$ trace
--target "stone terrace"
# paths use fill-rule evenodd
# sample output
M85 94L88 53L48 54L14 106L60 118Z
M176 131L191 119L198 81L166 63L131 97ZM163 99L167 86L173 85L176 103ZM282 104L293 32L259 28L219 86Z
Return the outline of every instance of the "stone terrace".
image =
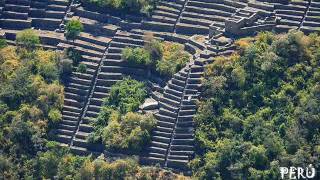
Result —
M276 30L279 32L287 31L290 29L298 29L300 26L307 10L308 6L308 2L306 1L293 1L292 3L287 5L283 4L276 4L275 7L275 12L277 17L281 18L279 21L279 22L276 27Z
M231 16L235 12L237 8L232 6L233 2L226 0L220 1L222 0L188 0L179 20L179 21L176 27L176 32L184 34L209 34L209 27L213 22L217 26L224 27L224 22L226 18ZM238 5L242 6L241 4Z
M315 31L319 32L320 30L320 0L312 0L311 2L305 18L302 24L301 30L307 33L313 32Z
M160 1L151 17L147 17L142 20L132 22L122 18L85 9L81 6L70 6L69 0L5 0L0 2L0 17L1 36L5 37L10 44L14 44L16 33L23 29L30 28L38 29L43 47L53 49L64 50L72 46L82 55L81 64L85 64L88 68L84 74L74 70L65 87L65 97L63 111L63 120L56 131L57 139L62 145L69 146L73 152L80 155L95 154L103 152L104 148L101 144L89 144L86 139L93 129L90 124L99 114L103 100L107 96L112 85L125 76L129 75L136 79L147 82L151 97L159 102L159 107L154 114L157 120L157 127L152 133L152 140L145 152L141 157L141 162L145 164L159 164L163 167L190 174L187 164L194 157L194 128L193 117L196 112L196 100L199 94L204 66L216 56L230 54L234 52L235 47L233 43L238 31L227 33L228 19L234 20L245 19L244 23L237 27L241 30L241 35L248 35L264 29L260 25L267 25L268 30L275 30L279 32L284 32L290 29L300 29L309 33L319 30L320 0L297 1L279 0L241 0L237 1L229 0L164 0ZM190 63L165 83L154 74L146 76L146 70L140 66L132 67L122 60L122 49L126 47L142 47L145 42L143 37L145 33L152 33L161 40L177 42L185 45L185 49L192 55ZM71 18L77 18L83 23L85 31L73 42L65 40L61 30L57 31L61 23L65 23Z
M173 32L175 28L175 26L187 0L172 0L174 1L168 0L163 0L165 1L160 1L159 4L154 12L151 18L145 21L143 21L143 28L149 30L162 31L169 32Z

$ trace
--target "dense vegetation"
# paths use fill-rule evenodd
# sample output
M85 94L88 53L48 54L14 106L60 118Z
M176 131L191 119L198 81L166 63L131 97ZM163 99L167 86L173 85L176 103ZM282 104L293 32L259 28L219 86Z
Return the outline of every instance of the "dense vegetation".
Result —
M35 158L30 160L25 160L23 166L17 166L10 160L0 155L0 160L1 170L0 179L50 179L81 180L103 179L108 180L135 179L137 180L154 179L164 180L169 179L186 179L186 178L161 169L156 167L140 167L136 159L122 159L111 162L107 162L101 159L94 159L89 156L85 157L75 156L69 153L67 148L62 148L53 142L49 142L46 146L47 152L39 152Z
M26 30L17 34L17 47L9 46L3 46L0 50L0 124L0 148L1 154L0 158L1 168L4 176L15 179L15 176L24 176L30 173L31 166L35 165L33 160L36 156L37 152L45 150L49 132L62 118L60 111L63 105L63 86L59 83L60 66L59 59L60 55L52 51L46 51L35 48L40 41L38 35L32 30Z
M158 0L82 0L85 2L93 3L101 7L106 7L118 10L125 11L133 13L140 13L144 14L149 15L154 8L157 1Z
M190 58L189 54L184 51L183 45L177 43L167 42L161 42L151 37L151 38L146 39L147 43L145 44L144 48L136 47L138 48L132 48L128 47L123 50L123 56L122 58L132 65L142 65L156 71L162 75L167 76L171 76L180 70L186 65Z
M257 37L238 40L239 53L226 57L219 57L207 67L204 82L204 92L196 118L196 126L197 155L191 164L195 176L204 179L279 179L279 166L290 166L307 167L310 163L318 169L320 168L320 83L320 36L313 34L306 36L301 32L293 31L283 35L274 35L270 33L261 33Z
M124 151L127 153L139 153L142 149L151 139L151 130L156 126L156 121L152 115L135 113L144 101L147 95L144 84L130 78L126 78L112 86L109 96L106 99L103 107L97 119L93 124L95 131L89 138L89 142L103 142L109 151Z
M34 30L26 30L18 34L17 47L8 46L5 40L0 40L0 159L0 179L81 179L85 180L92 179L135 179L139 180L152 179L185 179L182 177L156 167L139 167L137 160L133 159L125 159L108 162L90 157L81 157L70 154L68 147L62 147L50 140L52 136L51 130L62 120L61 110L63 105L63 87L60 81L71 72L73 61L60 59L64 56L52 51L46 51L39 48L40 38ZM120 83L112 90L113 94L120 94L109 98L114 100L115 106L107 106L114 114L105 130L106 135L104 140L106 144L118 148L131 148L138 151L150 137L148 133L155 123L152 116L130 112L120 116L120 109L117 108L119 104L123 104L124 112L136 110L136 105L129 105L130 103L143 102L146 93L143 84L130 79L125 79L124 83ZM132 93L134 97L126 96L122 93ZM109 116L107 111L101 111L105 114L100 117ZM126 84L125 91L120 90ZM132 98L136 101L127 100Z
M83 30L84 29L83 24L79 21L81 20L75 19L71 19L71 20L67 22L66 27L65 37L69 40L69 39L74 41L77 37Z

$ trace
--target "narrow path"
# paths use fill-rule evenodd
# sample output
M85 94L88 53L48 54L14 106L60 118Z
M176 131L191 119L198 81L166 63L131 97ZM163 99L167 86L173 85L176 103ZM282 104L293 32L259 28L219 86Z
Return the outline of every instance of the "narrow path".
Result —
M176 21L173 29L174 31L175 34L176 32L176 26L179 22L182 14L184 11L186 6L189 1L190 0L185 0L185 2L180 12L179 16Z
M93 79L93 83L90 88L89 91L88 95L86 99L84 107L81 112L79 118L79 120L76 126L78 126L77 127L73 135L72 136L71 141L69 146L73 146L73 142L78 131L79 131L80 125L83 121L83 119L85 116L88 109L88 107L90 103L90 101L93 96L94 90L96 86L98 78L97 77L100 72L101 72L101 68L103 64L103 59L105 59L108 52L108 50L112 41L113 40L111 40L106 48L104 53L102 57L99 62L98 67L94 74Z
M300 30L301 26L302 28L303 22L304 22L306 17L311 5L312 0L308 0L308 4L306 10L305 10L303 18L299 25L298 30Z
M175 129L176 131L178 121L179 113L181 109L183 101L183 99L185 95L185 89L187 85L188 80L191 68L190 69L191 65L189 64L185 67L188 68L188 72L186 80L184 86L184 90L181 96L181 99L179 107L177 111L177 115L174 125L170 140L169 144L169 148L168 146L165 159L164 167L167 167L168 165L168 159L172 145L175 134Z

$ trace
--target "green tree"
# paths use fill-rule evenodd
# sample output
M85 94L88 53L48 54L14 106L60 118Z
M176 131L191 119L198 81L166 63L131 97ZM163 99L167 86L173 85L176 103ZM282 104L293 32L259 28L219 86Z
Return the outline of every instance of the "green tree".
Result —
M66 26L66 30L65 37L70 40L74 41L77 37L83 30L84 28L81 22L79 21L81 20L72 19L71 20L67 22Z
M40 40L39 36L35 30L30 29L26 29L26 30L21 31L17 33L16 37L16 41L17 45L23 47L23 48L27 48L29 50L33 50L36 46L40 44Z

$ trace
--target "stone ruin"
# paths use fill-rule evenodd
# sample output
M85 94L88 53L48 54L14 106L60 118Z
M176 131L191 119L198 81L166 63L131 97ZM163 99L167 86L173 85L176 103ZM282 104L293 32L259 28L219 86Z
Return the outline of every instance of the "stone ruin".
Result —
M56 141L60 142L62 146L68 146L73 153L80 155L92 154L97 155L105 154L105 159L115 155L106 151L101 144L89 144L87 138L93 129L90 122L98 116L104 99L108 94L112 85L125 76L129 75L138 80L145 81L148 86L150 98L141 111L151 111L157 119L157 126L152 135L152 141L140 156L141 164L158 164L165 168L170 168L175 171L190 174L190 170L187 165L194 156L194 125L193 118L196 112L196 102L201 90L201 80L206 64L212 62L216 56L232 54L235 50L234 41L238 36L248 36L264 30L279 32L285 32L291 29L298 29L306 33L319 32L320 22L320 0L293 1L287 0L161 0L150 17L144 17L133 15L124 16L111 11L103 13L80 4L71 3L67 0L1 0L0 5L0 36L7 39L8 43L14 45L16 33L23 29L32 28L39 32L43 48L61 51L72 46L82 55L81 63L86 65L87 69L85 73L73 71L65 88L65 95L63 111L63 119L56 131ZM187 66L177 73L168 81L152 73L147 79L145 75L147 73L143 67L132 67L122 60L122 49L126 47L142 47L145 42L144 37L145 33L152 33L157 39L184 44L185 48L192 56ZM64 25L72 18L77 18L84 24L84 30L72 44L63 37Z

